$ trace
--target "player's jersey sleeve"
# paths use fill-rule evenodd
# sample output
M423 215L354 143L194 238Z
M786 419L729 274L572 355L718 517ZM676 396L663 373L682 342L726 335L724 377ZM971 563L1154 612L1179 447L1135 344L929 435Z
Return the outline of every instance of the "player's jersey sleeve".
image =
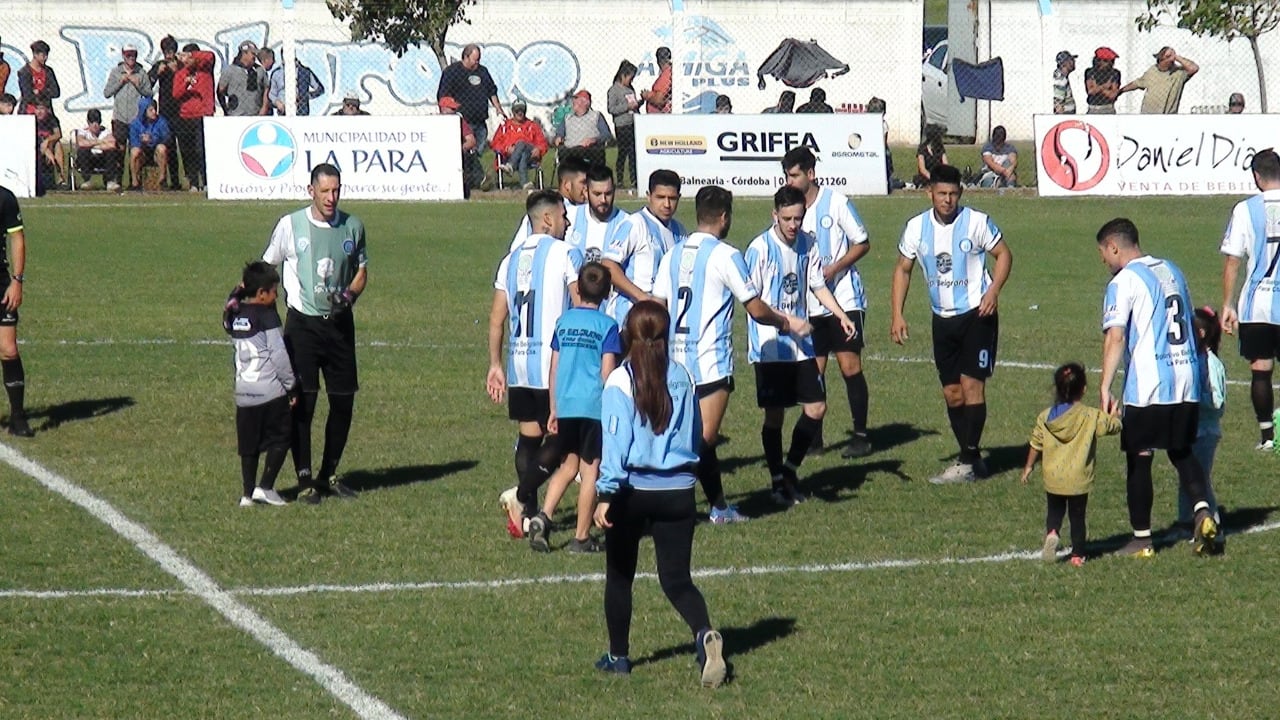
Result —
M845 201L841 207L837 222L839 227L851 246L868 242L869 235L851 200L845 197Z
M584 262L584 253L578 248L566 246L567 260L565 264L565 271L564 282L566 286L577 282L579 272Z
M556 352L560 351L560 345L559 341L560 331L562 328L563 314L560 319L557 320L556 325L551 335L550 346L551 350Z
M531 222L526 214L522 219L514 235L509 248L509 253L514 251L521 246L531 233Z
M978 226L973 230L971 239L976 247L979 247L986 251L992 250L1002 239L1002 234L1000 230L989 216L984 216L984 222L975 224Z
M604 248L603 257L623 265L629 259L634 252L637 245L636 237L637 233L644 232L644 222L638 215L633 218L624 221L617 226L606 240Z
M762 278L760 274L759 262L751 263L735 248L729 247L729 262L717 264L722 268L722 281L740 303L745 303L758 296ZM748 249L749 256L753 249Z
M921 232L920 225L923 218L917 217L908 221L898 244L898 251L904 257L913 260L917 259L920 247L921 239Z
M622 355L622 344L620 338L620 332L616 323L611 325L606 333L602 346L602 353L607 354L611 353L618 355Z
M809 293L826 286L823 273L822 257L814 239L811 236L808 240L809 247L806 257L806 268L804 268L807 280Z
M659 264L652 293L655 297L661 298L665 300L672 297L671 265L673 254L669 253L662 257Z
M356 237L355 246L355 250L353 254L358 268L368 267L368 258L365 227L362 221L357 220L355 230Z
M1128 273L1123 270L1108 283L1105 295L1102 322L1103 331L1116 327L1126 327L1132 311L1134 295L1128 287Z
M267 247L263 255L263 261L273 265L280 265L288 258L293 248L292 220L290 215L285 215L278 222L273 231Z
M6 234L15 233L23 229L23 221L21 216L20 207L15 195L7 189L0 187L0 231Z
M507 285L507 278L509 269L509 265L515 252L504 257L501 261L495 274L494 289L502 291L510 294Z
M1240 202L1233 208L1220 248L1221 254L1239 258L1243 258L1247 256L1253 243L1253 224L1246 202Z

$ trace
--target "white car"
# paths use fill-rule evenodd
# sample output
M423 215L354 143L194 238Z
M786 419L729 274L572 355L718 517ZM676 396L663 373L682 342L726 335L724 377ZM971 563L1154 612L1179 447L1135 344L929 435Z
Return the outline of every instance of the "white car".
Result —
M948 123L949 57L949 40L943 39L926 52L922 64L922 80L921 111L922 125L933 124L946 128Z

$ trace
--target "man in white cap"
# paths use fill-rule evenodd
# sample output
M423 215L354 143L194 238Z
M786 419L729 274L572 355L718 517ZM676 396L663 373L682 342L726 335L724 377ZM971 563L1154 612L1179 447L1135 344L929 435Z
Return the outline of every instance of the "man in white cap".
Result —
M1070 73L1076 69L1076 56L1065 50L1057 53L1055 58L1056 66L1053 75L1053 113L1058 114L1075 114L1077 110L1069 78Z
M151 78L138 62L138 48L132 44L126 44L122 49L122 60L110 71L104 90L104 98L113 99L113 111L111 123L112 134L115 139L116 147L122 150L128 146L129 125L137 115L139 100L143 97L150 97L153 93L153 84Z
M338 116L348 115L363 116L371 115L370 113L362 109L359 93L353 90L347 91L344 97L342 106L331 115Z

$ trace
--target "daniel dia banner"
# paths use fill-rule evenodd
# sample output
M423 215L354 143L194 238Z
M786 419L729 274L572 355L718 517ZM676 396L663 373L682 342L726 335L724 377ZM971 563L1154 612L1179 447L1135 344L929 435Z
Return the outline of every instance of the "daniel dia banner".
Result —
M36 188L35 173L36 142L35 119L33 115L0 115L0 138L4 138L4 142L0 142L0 186L6 187L16 196L21 198L33 197ZM72 134L69 130L64 128L63 133L64 139Z
M786 181L780 164L784 154L795 147L806 146L817 156L816 182L846 195L883 195L887 193L885 150L882 114L838 114L690 115L637 115L635 130L638 174L642 188L651 172L665 168L681 175L684 194L690 195L702 186L719 185L738 195L770 196Z
M423 200L463 199L459 117L451 115L431 116L218 117L205 119L208 196L214 199L305 199L313 166L323 163L335 164L341 172L343 198L350 199Z
M1249 168L1255 151L1280 145L1280 125L1276 116L1256 115L1037 115L1034 119L1039 194L1043 196L1111 195L1118 196L1249 194L1257 191Z

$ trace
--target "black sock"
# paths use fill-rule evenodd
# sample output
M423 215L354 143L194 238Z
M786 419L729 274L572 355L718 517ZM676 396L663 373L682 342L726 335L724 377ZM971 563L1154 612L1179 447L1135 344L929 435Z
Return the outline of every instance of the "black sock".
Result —
M865 435L867 431L867 424L869 400L869 394L868 385L864 373L860 371L852 375L843 376L852 417L854 431L856 435Z
M565 456L562 450L562 443L557 435L546 435L542 444L535 457L536 469L545 476L542 482L557 470L563 462Z
M517 442L515 456L515 466L518 480L517 499L523 504L525 514L531 518L537 511L537 491L541 484L540 478L544 476L538 467L537 456L543 442L543 437L519 435Z
M947 413L949 422L958 447L963 449L967 435L964 406L960 405L955 407L947 406Z
M976 463L980 458L980 442L985 426L987 414L986 402L964 406L964 422L967 434L964 442L961 447L961 462Z
M240 456L241 460L242 486L242 497L250 497L254 491L258 462L258 457L255 453L254 455L244 455Z
M325 445L320 474L317 478L318 482L327 483L336 473L345 449L353 419L354 395L349 394L343 395L328 394L329 412L325 428Z
M1263 442L1274 439L1273 415L1274 407L1272 384L1272 371L1265 371L1253 370L1251 380L1250 391L1252 403L1259 426L1261 439Z
M276 479L283 465L288 449L286 446L269 449L266 453L261 479L259 486L266 490L273 490Z
M1149 534L1151 527L1151 515L1153 500L1152 468L1153 456L1130 453L1126 457L1127 470L1126 487L1128 508L1131 526L1136 533L1143 531Z
M787 455L787 462L791 465L797 467L801 464L808 450L821 427L821 420L813 418L802 412L795 425L793 431L790 450Z
M317 392L302 392L291 413L293 426L291 449L294 466L301 487L312 487L311 456L311 428L318 397Z
M721 472L718 458L717 449L714 443L704 443L699 454L697 473L698 478L708 502L711 506L724 509L725 505Z
M24 397L25 393L25 374L21 357L17 357L11 360L0 360L0 370L11 409L10 413L11 417L25 417Z
M783 464L782 429L763 426L761 432L761 440L767 466L772 477L777 476L782 472Z

